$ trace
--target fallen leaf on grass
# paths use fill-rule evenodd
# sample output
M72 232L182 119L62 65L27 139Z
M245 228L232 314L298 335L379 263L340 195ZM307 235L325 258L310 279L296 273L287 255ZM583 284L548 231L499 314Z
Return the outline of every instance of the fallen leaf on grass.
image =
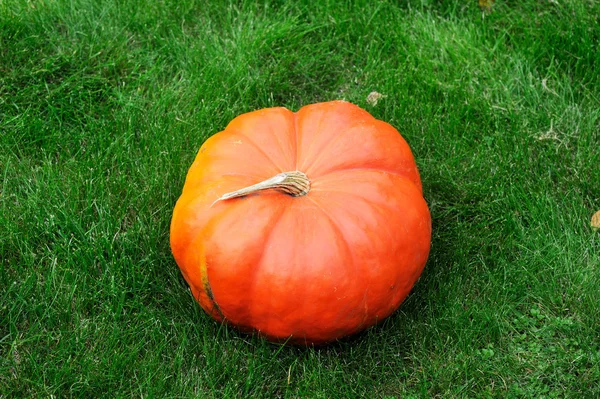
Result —
M591 226L595 229L600 229L600 211L598 211L592 216L591 221Z
M491 8L494 2L494 0L478 0L478 3L480 7L482 10L487 12L491 11Z
M376 106L379 100L380 99L386 97L386 96L378 92L374 91L368 95L366 100L367 102L368 103L373 106Z

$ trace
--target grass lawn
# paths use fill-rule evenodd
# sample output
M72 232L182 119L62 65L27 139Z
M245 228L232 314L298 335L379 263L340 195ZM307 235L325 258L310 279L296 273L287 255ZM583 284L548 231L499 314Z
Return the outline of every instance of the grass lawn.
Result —
M0 398L80 397L259 398L600 398L600 231L592 230L589 219L600 207L600 3L591 0L499 1L485 14L474 1L325 1L59 0L0 0ZM381 324L357 336L320 349L277 346L214 323L194 301L172 257L169 245L169 223L187 171L201 143L241 113L271 106L285 106L295 111L304 104L345 98L398 128L414 150L433 220L432 252L423 275L399 311ZM375 106L366 101L372 90L384 95Z

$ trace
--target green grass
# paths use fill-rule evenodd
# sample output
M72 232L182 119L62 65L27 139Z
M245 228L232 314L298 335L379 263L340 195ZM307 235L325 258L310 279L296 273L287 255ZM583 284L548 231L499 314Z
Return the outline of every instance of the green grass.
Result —
M581 0L541 1L499 1L485 14L473 2L400 1L277 1L243 2L175 0L4 0L0 8L0 398L68 397L287 398L599 398L600 394L600 232L591 230L590 217L600 206L600 2ZM409 142L417 159L433 219L432 252L423 276L399 311L380 325L356 337L319 349L286 348L214 323L194 302L170 253L168 239L171 211L182 187L185 174L202 142L240 113L275 105L297 110L303 104L342 98L353 102L397 127ZM365 101L371 90L385 95L375 107Z

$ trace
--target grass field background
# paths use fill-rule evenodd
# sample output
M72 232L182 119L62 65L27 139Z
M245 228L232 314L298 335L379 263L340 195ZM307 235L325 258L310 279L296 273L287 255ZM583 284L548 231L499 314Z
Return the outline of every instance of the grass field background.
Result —
M581 0L498 1L485 13L475 2L397 1L273 1L245 2L173 0L3 0L0 9L0 398L82 397L259 398L596 398L600 397L600 233L590 227L591 215L600 208L600 2ZM423 276L399 311L380 325L350 339L319 349L281 347L216 324L197 307L170 253L168 238L171 212L182 187L185 174L202 142L240 113L274 105L296 110L304 104L335 99L350 100L398 128L414 150L433 218L432 252ZM384 95L375 106L365 100L373 90Z

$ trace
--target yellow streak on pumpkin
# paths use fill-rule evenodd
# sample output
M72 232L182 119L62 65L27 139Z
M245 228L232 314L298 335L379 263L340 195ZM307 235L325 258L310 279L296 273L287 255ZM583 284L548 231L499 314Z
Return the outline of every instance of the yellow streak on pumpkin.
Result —
M224 320L224 316L218 305L215 300L214 296L211 289L208 277L206 257L202 253L200 264L200 273L202 285L207 296L210 300L213 306L213 309L217 311Z

